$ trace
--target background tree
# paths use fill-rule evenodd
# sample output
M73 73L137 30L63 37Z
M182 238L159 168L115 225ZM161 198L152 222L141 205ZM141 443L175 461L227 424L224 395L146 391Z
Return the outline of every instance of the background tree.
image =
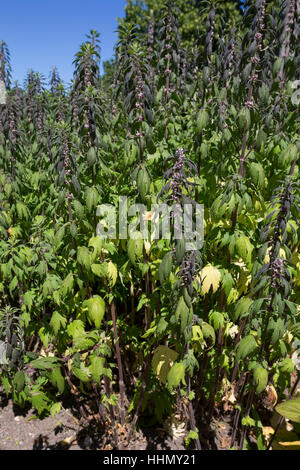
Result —
M221 6L225 12L224 22L229 29L233 22L237 22L241 20L241 15L242 11L241 6L242 2L238 0L230 1L217 0L214 2L208 2L204 0L174 0L174 6L178 7L180 11L178 18L179 26L179 30L183 48L193 45L194 40L197 35L200 28L205 29L205 21L202 12L203 8L208 7L211 3L215 3L219 7ZM125 9L125 21L137 26L139 31L143 35L147 35L150 18L152 13L156 24L160 18L160 12L165 4L165 0L128 0Z

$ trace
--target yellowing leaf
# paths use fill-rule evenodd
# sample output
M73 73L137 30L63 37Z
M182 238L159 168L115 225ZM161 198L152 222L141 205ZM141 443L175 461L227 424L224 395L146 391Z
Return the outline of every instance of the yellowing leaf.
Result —
M200 278L202 282L201 294L204 295L208 293L211 287L214 294L218 289L220 284L221 278L221 272L215 267L211 265L207 265L201 270L200 274Z
M118 273L116 266L110 261L109 261L107 270L108 276L110 283L110 284L112 288L115 284L117 279Z
M177 352L165 346L160 345L156 348L152 360L152 367L154 372L158 377L161 382L165 384L166 382L167 376L173 364L178 356Z
M266 264L270 262L270 257L269 255L272 248L270 247L268 247L264 260L265 265ZM282 248L280 248L279 253L279 257L283 259L286 259L286 254L284 249Z
M204 339L202 331L199 325L193 325L192 328L192 336L191 341L202 343L204 342Z
M235 244L236 251L238 254L246 264L248 266L250 265L252 252L254 248L252 244L251 243L249 238L245 236L240 236L237 240Z

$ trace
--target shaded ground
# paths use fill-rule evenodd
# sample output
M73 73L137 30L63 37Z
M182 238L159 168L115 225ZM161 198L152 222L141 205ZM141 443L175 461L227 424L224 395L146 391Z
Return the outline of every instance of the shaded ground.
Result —
M172 435L163 428L145 428L137 430L133 435L128 447L126 440L128 429L118 426L115 435L109 423L100 426L99 416L92 400L85 402L86 419L79 413L78 408L72 401L63 403L62 411L53 417L38 418L33 408L21 408L15 405L0 390L0 450L111 450L115 448L116 434L118 442L118 449L123 450L183 450L187 447L183 444L188 431L180 428L185 424L179 421L179 426ZM204 424L199 429L202 449L226 450L231 447L232 423L234 408L230 405L232 409L217 414L211 420L209 426ZM300 424L298 429L289 429L283 424L281 429L278 433L277 443L274 442L273 449L284 450L291 450L296 444L299 449ZM260 407L260 414L265 427L263 428L266 433L274 431L279 415L274 412L274 408L263 402ZM200 408L197 413L204 416L205 410ZM249 440L256 444L255 436L251 435Z
M12 404L11 400L8 401L3 395L0 395L0 450L84 450L94 449L111 450L113 446L112 430L108 429L99 429L99 424L92 419L88 422L77 418L71 408L63 408L61 412L53 417L47 417L43 419L37 418L32 409L22 409ZM184 448L183 438L178 439L174 439L161 429L157 430L153 430L139 431L135 433L129 445L126 449L131 450L179 450ZM118 433L120 448L125 448L124 441L125 443L126 430L120 428Z

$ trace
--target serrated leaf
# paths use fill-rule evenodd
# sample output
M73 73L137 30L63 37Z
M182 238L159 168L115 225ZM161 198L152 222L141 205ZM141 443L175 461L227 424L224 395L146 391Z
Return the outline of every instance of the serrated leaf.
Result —
M89 368L82 365L81 366L80 368L72 366L72 371L76 377L80 380L85 383L90 381L90 378L91 376Z
M52 327L55 334L56 336L61 327L65 328L66 327L67 319L58 312L56 311L54 311L51 318L50 322L50 326Z
M295 369L295 365L292 359L290 358L286 358L281 362L280 366L280 370L281 372L291 374Z
M17 371L14 376L13 381L13 385L17 393L21 392L21 390L23 390L25 383L25 376L23 371Z
M78 319L76 319L68 325L67 330L69 335L73 338L74 338L83 334L84 334L85 330L83 321Z
M72 273L69 273L62 283L61 287L60 289L63 296L66 296L71 293L74 285L74 278Z
M53 418L55 415L60 413L61 409L61 403L57 402L53 404L50 409L50 413Z
M54 357L50 356L52 357L42 357L35 360L31 361L31 366L36 369L46 370L50 370L56 367L60 364L60 360L58 358Z
M38 392L40 393L33 393L31 399L32 404L39 414L41 414L43 411L48 409L48 405L49 401L48 397L42 392Z
M27 291L24 295L24 305L26 305L27 306L29 311L31 310L33 303L34 299L34 295L31 291Z
M221 312L215 311L211 311L208 316L210 324L212 324L215 330L217 330L221 327L222 328L224 327L225 321L224 314Z
M55 368L51 373L49 378L50 378L51 383L57 388L60 394L61 394L64 392L65 384L65 380L61 372L60 368Z
M252 162L249 167L249 172L254 183L254 184L260 188L263 186L265 179L265 175L264 170L261 164L256 162Z

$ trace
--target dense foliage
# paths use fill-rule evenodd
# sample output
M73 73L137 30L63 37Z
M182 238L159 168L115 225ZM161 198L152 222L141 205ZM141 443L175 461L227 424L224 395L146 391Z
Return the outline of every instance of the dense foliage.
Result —
M59 411L62 397L71 393L85 417L84 397L92 396L99 410L99 419L114 430L114 446L118 447L118 424L126 428L129 441L138 422L153 426L166 422L170 433L178 433L178 421L186 424L186 445L199 449L211 446L207 430L211 422L225 415L232 425L230 448L266 448L261 426L277 400L266 400L273 394L281 402L285 391L299 375L300 301L299 209L300 89L300 6L297 0L256 1L246 2L243 19L224 23L227 2L201 2L201 23L183 32L180 22L186 2L161 1L162 9L149 16L148 33L128 21L120 21L115 63L106 77L99 77L99 34L92 30L74 58L74 80L70 89L65 88L54 66L48 86L38 72L30 71L23 87L12 85L8 46L2 41L0 52L1 105L0 114L0 379L5 391L20 407L30 402L41 416ZM142 202L147 208L147 221L152 219L151 204L171 201L180 209L196 202L204 205L204 244L200 250L188 251L184 239L155 240L149 231L149 239L100 239L96 234L98 204L118 205L119 196L127 196L129 205Z

